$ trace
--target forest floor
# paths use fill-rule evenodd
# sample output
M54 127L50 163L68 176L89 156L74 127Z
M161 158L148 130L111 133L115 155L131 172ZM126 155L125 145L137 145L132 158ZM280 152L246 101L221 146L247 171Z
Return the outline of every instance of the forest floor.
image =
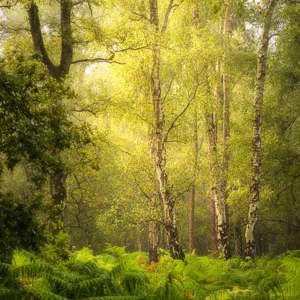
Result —
M208 300L217 299L239 299L243 300L252 299L289 299L296 300L300 299L300 250L291 251L276 257L261 257L254 260L243 260L237 257L225 261L221 259L208 256L187 255L185 262L173 259L163 250L158 263L149 264L146 253L142 252L126 253L123 247L109 247L101 255L94 255L88 247L75 252L48 246L43 249L42 254L34 254L23 251L14 251L11 264L0 263L0 299L66 299L88 299L92 300L103 299L148 299L159 300L204 299Z

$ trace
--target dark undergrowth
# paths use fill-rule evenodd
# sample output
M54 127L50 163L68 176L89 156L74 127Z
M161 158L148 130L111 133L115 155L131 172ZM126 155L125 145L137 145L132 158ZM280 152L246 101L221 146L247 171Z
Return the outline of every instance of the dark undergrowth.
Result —
M300 299L300 251L290 251L283 255L276 257L260 257L255 262L234 257L228 261L207 256L187 255L185 262L174 260L164 253L157 264L148 264L146 253L139 252L131 253L126 253L124 248L110 247L101 255L93 255L91 250L87 248L78 251L65 253L58 253L56 248L47 247L39 254L34 254L20 250L14 252L11 263L0 263L0 299L61 300L66 299L107 300L146 299L161 300L202 299L214 300L223 299L237 300L278 299Z

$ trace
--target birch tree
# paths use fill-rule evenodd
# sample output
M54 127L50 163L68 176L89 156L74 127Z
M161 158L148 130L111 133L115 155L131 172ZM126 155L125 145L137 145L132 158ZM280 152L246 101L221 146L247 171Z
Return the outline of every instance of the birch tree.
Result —
M149 2L150 20L151 28L154 38L152 48L152 61L151 84L151 94L153 106L153 141L152 139L153 162L157 178L160 198L163 206L164 220L164 225L167 237L168 246L172 257L178 259L184 259L184 253L179 241L175 211L175 201L172 195L168 182L168 177L166 167L167 160L166 145L165 111L161 91L161 80L160 73L161 57L160 36L166 31L170 14L175 4L170 0L164 18L162 25L160 25L159 18L158 0L150 0Z
M253 107L254 111L252 144L252 176L250 190L250 199L248 215L248 220L245 233L246 246L245 251L245 255L254 258L255 254L256 241L255 236L255 229L258 219L258 211L260 199L260 188L261 166L261 141L262 119L262 113L264 93L267 62L267 58L270 36L270 32L274 10L277 2L276 0L269 0L267 6L264 12L263 30L258 52L256 75L254 98L254 103Z

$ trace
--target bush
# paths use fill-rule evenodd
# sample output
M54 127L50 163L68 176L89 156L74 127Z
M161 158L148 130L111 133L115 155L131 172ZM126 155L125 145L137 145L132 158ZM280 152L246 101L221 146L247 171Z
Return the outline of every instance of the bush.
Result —
M9 194L4 195L0 193L0 259L6 262L10 260L13 249L20 248L32 251L37 251L45 239L43 231L33 212L33 207L21 204Z

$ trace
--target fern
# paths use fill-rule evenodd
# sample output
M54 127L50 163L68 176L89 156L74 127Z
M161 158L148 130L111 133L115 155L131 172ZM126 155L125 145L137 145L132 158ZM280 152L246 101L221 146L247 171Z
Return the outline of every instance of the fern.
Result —
M95 256L87 249L75 252L65 261L59 260L58 264L52 264L53 256L50 261L39 256L21 251L16 252L12 264L0 263L0 299L61 300L65 299L84 300L110 299L117 300L127 299L156 300L223 300L277 300L281 299L290 300L300 299L300 259L298 253L291 252L276 258L263 257L257 259L255 263L234 258L226 262L221 259L209 257L199 257L195 255L188 255L185 262L174 260L168 255L162 255L158 264L148 265L146 255L142 253L126 253L123 248L114 247L109 249L110 254L107 253Z

